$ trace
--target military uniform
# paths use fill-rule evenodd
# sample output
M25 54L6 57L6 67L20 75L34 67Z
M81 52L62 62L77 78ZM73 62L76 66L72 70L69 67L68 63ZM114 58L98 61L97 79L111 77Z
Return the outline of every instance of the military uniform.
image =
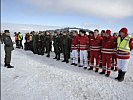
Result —
M46 46L47 57L50 57L51 45L52 45L51 36L50 35L46 35L45 39L46 43L45 42Z
M54 35L53 40L54 51L55 53L55 58L54 59L60 60L60 54L61 48L60 41L61 43L59 35L55 36Z
M13 49L14 51L13 45L13 41L12 43L11 37L6 35L3 39L5 46L4 45L5 55L5 66L4 64L5 68L7 65L7 68L12 68L14 67L10 65L11 59L11 53ZM9 31L7 30L5 30L5 34L6 32L9 33Z
M62 51L64 56L64 60L61 62L65 62L68 63L69 62L68 58L69 60L70 47L70 38L66 35L65 37L63 34L62 41Z

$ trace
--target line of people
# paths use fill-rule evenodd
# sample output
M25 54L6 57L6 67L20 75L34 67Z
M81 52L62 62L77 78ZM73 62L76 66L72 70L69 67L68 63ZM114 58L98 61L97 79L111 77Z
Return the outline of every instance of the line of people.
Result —
M109 77L111 73L111 70L117 71L118 69L118 76L116 79L120 82L124 80L125 73L126 73L130 57L130 52L133 48L133 39L132 37L128 35L128 31L127 28L122 28L117 35L117 33L114 33L112 37L112 35L111 30L103 30L102 29L101 34L98 29L89 32L89 35L87 35L85 30L79 30L79 35L77 31L70 32L65 31L61 33L59 33L55 31L53 36L50 35L50 32L46 31L47 32L38 32L40 33L35 32L27 33L25 37L26 42L25 43L25 50L31 50L34 54L43 55L45 54L43 53L47 53L47 57L50 57L50 53L52 48L52 44L53 44L55 55L56 56L52 59L56 59L58 62L60 59L60 54L62 53L65 59L61 62L64 62L69 63L71 57L72 61L71 65L82 67L85 69L91 70L95 69L95 72L99 72L99 68L103 68L100 74L105 74L105 76Z

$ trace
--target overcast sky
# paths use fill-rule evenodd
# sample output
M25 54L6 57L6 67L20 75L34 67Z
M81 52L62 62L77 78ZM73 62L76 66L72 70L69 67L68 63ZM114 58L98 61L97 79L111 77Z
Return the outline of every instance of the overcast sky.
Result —
M84 28L93 29L92 30L97 28L101 30L102 29L110 29L114 32L120 31L118 30L123 27L127 27L129 31L133 33L133 0L1 0L1 5L2 23L9 23L28 24L48 25L55 26L61 26L80 27Z

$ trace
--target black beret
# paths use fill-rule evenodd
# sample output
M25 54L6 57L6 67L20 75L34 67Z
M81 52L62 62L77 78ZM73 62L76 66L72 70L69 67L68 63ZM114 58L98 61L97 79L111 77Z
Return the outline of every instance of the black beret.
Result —
M4 30L4 33L10 33L9 30Z

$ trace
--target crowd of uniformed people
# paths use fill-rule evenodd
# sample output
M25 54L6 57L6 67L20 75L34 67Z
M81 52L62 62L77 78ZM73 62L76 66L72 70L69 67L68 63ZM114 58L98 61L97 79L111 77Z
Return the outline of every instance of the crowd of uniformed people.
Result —
M29 33L25 33L24 37L20 32L16 33L16 31L14 34L16 46L16 48L23 48L22 40L25 39L24 47L24 50L30 50L35 54L42 55L47 54L46 57L50 57L50 54L52 50L52 45L54 48L55 57L52 59L56 59L58 62L60 59L60 55L63 54L63 58L62 62L66 62L67 63L72 62L71 65L82 67L85 69L91 70L95 70L95 72L99 72L100 67L103 70L99 73L101 74L105 74L105 76L109 77L111 73L111 70L118 71L118 77L115 78L120 82L124 80L125 73L127 72L127 69L130 57L130 52L133 48L133 39L132 37L128 35L128 30L127 28L123 28L117 33L112 33L111 30L102 30L100 33L98 29L93 30L95 31L90 31L89 34L86 34L86 31L82 29L78 31L75 30L70 32L68 31L61 31L63 32L54 31L54 34L52 34L48 31L41 31L37 32L33 31ZM6 45L6 39L5 39L1 41L4 41ZM6 63L6 57L5 59L5 65ZM5 33L7 32L6 30Z

